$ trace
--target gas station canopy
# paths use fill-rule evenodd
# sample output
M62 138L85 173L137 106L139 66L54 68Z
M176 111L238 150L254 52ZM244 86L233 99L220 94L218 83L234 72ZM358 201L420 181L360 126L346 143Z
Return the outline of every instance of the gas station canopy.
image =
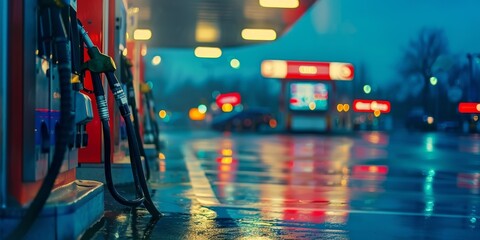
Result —
M202 46L228 47L262 43L266 41L271 41L277 39L309 9L316 0L174 0L127 0L130 11L138 12L138 17L135 21L135 27L141 29L151 29L152 34L151 39L147 40L147 44L151 47L169 47L178 48Z

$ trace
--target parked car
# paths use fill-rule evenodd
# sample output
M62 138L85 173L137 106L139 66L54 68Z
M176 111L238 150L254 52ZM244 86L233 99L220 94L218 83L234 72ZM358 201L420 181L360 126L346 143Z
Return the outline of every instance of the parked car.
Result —
M436 119L432 116L428 114L427 114L421 109L415 109L410 112L407 117L405 122L406 128L409 130L426 131L433 131L437 130L437 124Z
M456 121L444 121L439 123L438 124L437 129L441 131L450 132L458 132L462 130L462 126L461 126L460 122Z
M276 127L276 121L270 112L266 110L262 109L249 109L238 112L222 113L216 116L212 120L211 126L214 130L223 131L259 131L269 129Z

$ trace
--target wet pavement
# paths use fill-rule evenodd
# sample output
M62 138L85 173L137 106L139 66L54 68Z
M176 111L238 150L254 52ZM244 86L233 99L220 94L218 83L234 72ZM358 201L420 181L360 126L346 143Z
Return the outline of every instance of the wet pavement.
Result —
M183 132L179 131L163 133L166 149L152 162L153 173L150 183L153 201L165 215L157 221L152 221L144 208L130 209L117 204L107 193L104 218L83 235L83 239L332 239L480 239L479 213L480 207L480 135L458 135L443 133L415 133L401 132L393 133L371 132L337 135L232 134L203 131ZM120 186L123 193L131 192L131 186Z

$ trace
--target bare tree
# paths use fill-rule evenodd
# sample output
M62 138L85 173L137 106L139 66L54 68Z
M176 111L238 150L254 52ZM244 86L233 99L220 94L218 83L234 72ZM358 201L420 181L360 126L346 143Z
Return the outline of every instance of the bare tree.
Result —
M443 30L432 28L423 28L415 38L410 41L401 62L399 69L400 75L405 79L419 79L423 80L418 84L423 84L421 94L422 92L423 104L424 110L428 113L432 112L432 107L430 93L430 81L431 77L434 77L433 72L433 67L438 57L448 53L448 42Z

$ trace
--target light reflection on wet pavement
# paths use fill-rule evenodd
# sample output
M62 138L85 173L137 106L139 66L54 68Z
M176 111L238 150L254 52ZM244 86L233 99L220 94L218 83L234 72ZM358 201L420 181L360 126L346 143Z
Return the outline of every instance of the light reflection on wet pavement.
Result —
M338 136L332 135L281 135L227 134L204 132L165 133L167 147L153 164L155 173L150 181L154 201L165 216L156 222L150 222L148 213L143 209L132 210L118 205L106 193L106 212L104 218L84 235L84 239L140 238L165 239L400 239L477 239L480 234L478 222L480 203L480 137L475 135L458 136L445 134L403 133L392 134L372 132ZM124 192L130 191L129 186L122 186Z

